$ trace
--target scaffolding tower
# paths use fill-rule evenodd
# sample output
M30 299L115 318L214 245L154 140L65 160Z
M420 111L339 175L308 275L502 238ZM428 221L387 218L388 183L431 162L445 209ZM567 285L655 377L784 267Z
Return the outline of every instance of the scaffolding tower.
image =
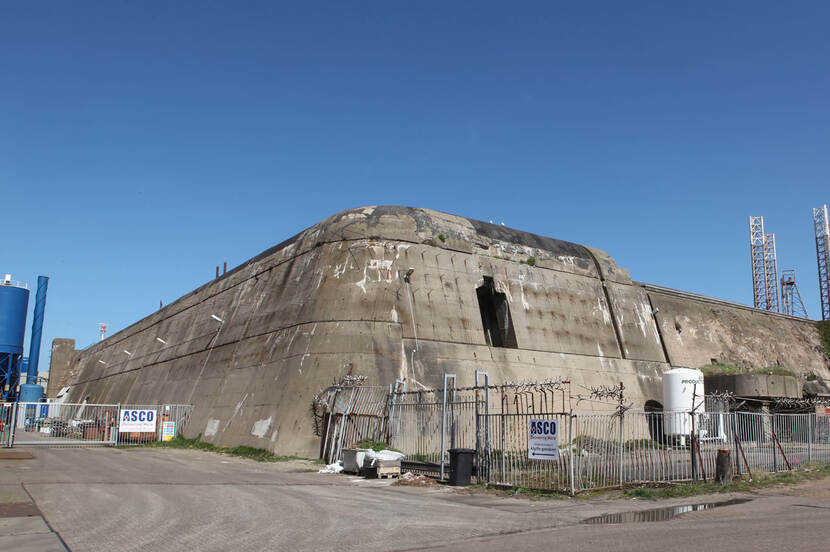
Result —
M764 230L764 223L763 216L749 216L750 234L751 260L752 265L754 308L778 312L779 308L777 266L777 261L774 234L766 234Z
M822 320L826 320L830 319L830 274L827 273L830 268L830 229L828 226L828 209L826 204L821 207L813 209L813 219L815 231L819 286L822 316Z
M793 316L808 318L808 314L797 285L796 281L795 270L783 270L781 278L781 312Z

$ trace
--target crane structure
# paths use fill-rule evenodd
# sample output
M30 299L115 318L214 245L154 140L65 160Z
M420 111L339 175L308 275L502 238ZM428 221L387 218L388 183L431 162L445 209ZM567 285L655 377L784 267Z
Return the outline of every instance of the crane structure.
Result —
M781 312L788 315L797 317L808 318L808 314L797 285L796 281L795 270L783 270L781 273Z
M765 233L763 216L749 216L751 261L752 268L754 307L760 309L778 312L779 308L777 264L775 241L775 235Z
M813 208L813 220L815 232L820 299L821 303L822 320L826 320L830 319L830 275L828 272L830 269L830 227L828 227L828 209L826 204L818 208Z
M764 241L764 254L767 300L767 310L776 312L780 312L779 306L778 285L778 274L777 257L774 233L765 234Z

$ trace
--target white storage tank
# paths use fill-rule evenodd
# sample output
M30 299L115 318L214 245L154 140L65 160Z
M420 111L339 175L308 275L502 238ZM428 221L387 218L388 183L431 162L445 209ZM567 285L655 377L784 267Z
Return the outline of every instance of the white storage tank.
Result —
M691 418L690 413L693 409L696 414L704 413L704 376L701 371L687 368L676 368L663 373L664 430L667 436L685 436L691 434Z

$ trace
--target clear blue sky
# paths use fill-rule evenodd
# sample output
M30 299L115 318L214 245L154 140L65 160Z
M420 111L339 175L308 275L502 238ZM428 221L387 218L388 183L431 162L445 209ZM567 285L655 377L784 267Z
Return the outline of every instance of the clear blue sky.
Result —
M3 2L0 22L0 192L4 236L0 242L0 271L35 285L38 273L51 276L42 358L48 366L48 347L54 337L74 337L80 347L96 341L98 321L117 331L213 278L216 264L234 266L337 211L361 205L394 204L428 207L598 247L610 253L635 279L751 304L752 298L747 215L761 213L777 236L780 268L796 268L810 315L820 315L811 208L830 201L830 2L330 2L111 2Z

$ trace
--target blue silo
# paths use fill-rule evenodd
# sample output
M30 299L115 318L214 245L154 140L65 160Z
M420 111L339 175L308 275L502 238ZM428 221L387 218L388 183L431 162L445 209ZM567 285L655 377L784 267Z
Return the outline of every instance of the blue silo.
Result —
M20 362L22 357L29 296L29 291L24 284L13 281L8 275L0 281L0 393L3 399L13 398L19 379Z

